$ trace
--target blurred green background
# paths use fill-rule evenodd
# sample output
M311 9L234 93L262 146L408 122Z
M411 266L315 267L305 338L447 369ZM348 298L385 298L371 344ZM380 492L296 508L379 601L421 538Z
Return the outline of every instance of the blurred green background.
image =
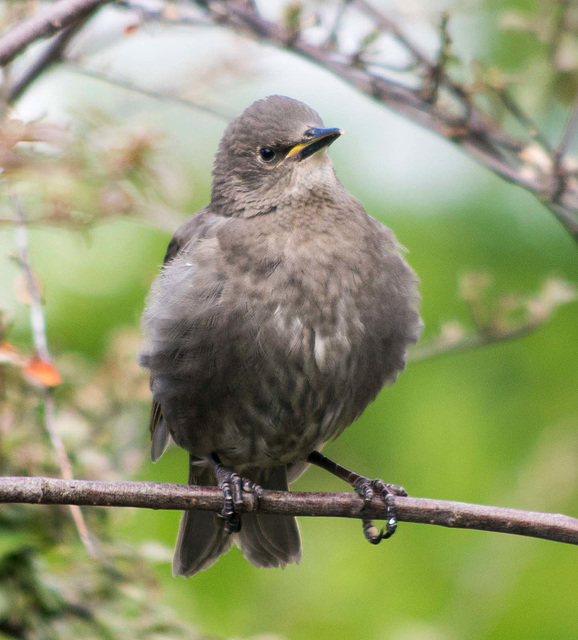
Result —
M549 276L578 284L577 246L537 200L493 176L445 142L386 111L325 72L286 53L263 48L224 32L168 33L145 30L124 42L93 54L90 64L170 90L194 79L203 67L226 65L243 58L244 69L222 74L201 91L233 116L255 99L277 92L303 100L319 111L327 126L339 126L347 132L330 151L340 179L373 216L394 229L422 283L424 343L436 338L443 323L455 319L470 328L469 310L457 292L461 274L480 271L492 276L491 296L537 293ZM256 570L234 549L209 570L187 581L172 578L166 553L153 566L160 585L153 595L210 637L244 637L267 634L298 640L363 637L371 640L540 639L578 638L578 561L575 549L561 544L502 535L400 523L397 536L375 548L364 541L358 521L302 517L303 561L282 571ZM536 332L511 342L411 363L395 385L384 390L359 421L325 449L327 455L364 474L404 485L411 495L578 515L578 307L569 303ZM81 360L88 367L99 367L118 331L137 331L146 293L158 270L176 218L163 218L163 229L132 219L104 223L83 234L52 228L31 231L31 258L44 284L49 340L57 361ZM23 118L42 112L68 123L86 109L97 109L132 128L157 131L167 171L178 174L173 191L183 217L204 206L209 198L212 157L225 124L222 120L169 103L160 103L79 75L74 69L62 68L45 75L17 107ZM521 74L543 52L526 31L497 31L498 12L516 8L514 3L477 3L473 12L454 2L452 31L458 52ZM124 477L184 483L187 473L186 454L173 446L156 465L146 462L148 403L142 390L124 420L143 427L136 437L141 456ZM172 548L180 514L127 509L111 514L111 533L133 546L155 541ZM15 248L11 229L1 229L1 306L14 316L13 343L27 344L27 312L13 291L18 269L7 258ZM556 140L566 117L562 106L541 112L544 85L537 71L526 91L526 103L539 111L545 130ZM293 487L298 490L344 490L337 479L312 468ZM418 38L440 3L429 3L418 21L409 17ZM112 438L125 443L124 421L112 426ZM62 398L81 382L67 378ZM520 2L521 9L539 14L540 7ZM135 358L139 340L132 340L127 353Z

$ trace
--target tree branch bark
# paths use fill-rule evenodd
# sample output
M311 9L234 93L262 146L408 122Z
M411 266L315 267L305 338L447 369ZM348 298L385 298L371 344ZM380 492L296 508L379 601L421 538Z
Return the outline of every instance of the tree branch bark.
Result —
M89 14L102 5L109 3L112 0L60 0L52 3L43 11L16 25L0 38L0 67L8 64L32 43L37 40L54 34L72 25Z
M179 510L193 509L220 512L223 506L223 497L219 488L213 487L146 482L109 482L59 479L40 477L5 477L0 479L0 503L15 503L126 507ZM560 514L552 514L422 498L396 498L398 521L437 525L451 528L472 529L513 534L573 544L578 544L578 519ZM245 511L285 515L383 519L387 513L385 507L378 497L362 512L362 500L356 493L297 492L265 491L260 502L250 493L245 496Z
M238 31L263 43L268 43L293 52L323 67L383 105L436 133L461 148L470 156L504 179L530 191L553 213L573 239L578 243L578 181L574 173L564 165L567 144L562 144L557 151L551 153L551 145L539 147L548 160L547 165L534 162L524 154L531 144L538 144L529 131L527 140L511 136L500 124L474 103L471 91L451 78L436 60L430 59L402 30L393 20L364 0L349 1L348 5L371 19L378 30L392 35L419 67L416 79L421 87L405 86L376 71L376 65L362 55L352 56L306 39L305 29L292 30L281 22L277 23L266 20L256 10L252 2L215 0L209 3L204 0L192 0L213 23ZM111 0L57 0L40 13L15 26L0 38L0 65L6 65L34 41L75 24L84 17ZM437 84L445 90L451 101L433 100L427 84L434 72ZM569 140L575 128L575 118L571 117L565 138ZM157 10L149 19L168 21ZM131 6L130 0L122 4ZM172 21L178 24L178 17Z

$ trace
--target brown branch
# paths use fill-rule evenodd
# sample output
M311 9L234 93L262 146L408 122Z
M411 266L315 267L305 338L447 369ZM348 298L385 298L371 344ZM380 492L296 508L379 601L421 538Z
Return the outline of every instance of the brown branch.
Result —
M364 0L356 0L350 4L371 19L379 30L392 36L418 64L424 79L436 72L436 81L452 99L448 101L428 101L422 88L404 86L365 68L352 65L342 53L328 50L327 46L307 41L302 28L297 35L289 31L285 25L265 20L255 9L251 2L193 1L216 24L233 29L259 41L292 51L328 70L388 108L445 138L502 178L530 191L554 214L574 240L578 243L578 182L568 180L562 163L542 145L542 150L552 159L549 167L531 165L522 152L533 141L530 131L527 139L514 138L483 110L472 102L470 91L456 81L407 36L393 20ZM0 39L0 65L9 62L35 40L71 25L109 0L57 0L41 13L14 27ZM574 130L572 124L567 131Z
M5 477L0 479L0 503L14 503L128 507L177 510L193 509L220 512L224 506L222 492L215 487L146 482L110 482L60 479L37 477ZM513 534L573 544L578 544L578 519L560 514L552 514L422 498L397 498L396 502L398 521L446 526L450 528L473 529ZM377 497L362 513L363 500L356 494L350 493L265 491L259 501L249 493L244 498L244 511L297 516L304 516L384 519L387 509Z
M50 363L51 359L48 344L42 298L37 285L37 281L30 264L28 252L28 235L24 208L18 194L14 194L12 200L17 219L16 238L18 249L18 261L26 280L27 291L30 298L30 306L31 324L34 344L37 355L43 362ZM53 447L58 466L64 479L69 480L73 478L72 467L64 444L55 423L55 407L53 389L47 386L44 390L44 425ZM97 558L97 553L90 536L89 531L82 513L78 506L70 505L70 511L80 538L91 558Z
M297 40L280 24L270 22L254 14L222 2L209 5L208 16L216 23L233 29L258 40L292 51L328 70L385 106L440 135L461 148L476 160L504 179L524 188L540 199L562 224L574 240L578 243L578 187L567 189L555 202L553 198L558 180L552 170L545 171L529 166L520 154L528 145L527 141L512 137L502 129L500 125L472 103L468 91L448 77L444 70L438 71L438 81L454 98L461 110L428 101L421 90L404 86L384 77L345 63L341 54L307 41L302 35ZM354 4L375 20L377 27L391 34L428 73L435 72L437 62L430 60L424 52L407 37L395 23L363 0L357 0Z
M528 176L528 165L519 154L527 145L527 141L514 139L501 129L500 125L472 103L468 91L455 81L403 33L397 24L364 0L357 0L353 5L373 19L378 29L391 34L419 64L427 74L436 73L436 81L450 93L462 112L456 113L454 108L429 101L422 91L395 83L389 79L345 63L341 54L329 51L326 46L313 44L304 39L301 31L298 37L288 31L286 27L266 20L252 8L251 3L207 2L197 0L195 4L202 8L215 23L234 29L259 40L293 51L327 69L389 108L442 136L460 147L478 161L503 178L532 192L550 209L574 239L578 242L578 187L568 188L563 176L565 189L560 189L560 178L554 174L554 158L551 171L535 170L533 175ZM6 64L34 40L73 23L108 0L58 0L42 13L15 27L0 39L0 64Z
M0 38L0 67L8 64L31 44L37 40L54 34L74 24L93 12L101 6L110 2L112 0L57 0L40 12L13 27Z
M71 26L58 33L35 60L30 64L15 82L8 88L6 100L9 104L16 102L34 81L55 63L60 61L63 57L66 49L72 39L84 25L93 12L90 12Z

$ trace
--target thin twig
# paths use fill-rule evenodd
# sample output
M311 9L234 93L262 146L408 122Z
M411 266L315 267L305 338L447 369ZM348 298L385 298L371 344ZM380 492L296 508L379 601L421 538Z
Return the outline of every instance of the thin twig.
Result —
M466 153L501 177L530 191L553 213L573 239L578 243L578 186L566 180L565 175L560 179L553 175L553 169L531 165L520 152L528 146L528 141L512 137L480 107L471 100L469 88L453 80L444 70L439 75L439 83L454 100L432 103L428 102L421 91L409 86L404 86L369 70L344 61L343 53L329 51L323 43L319 44L308 40L301 31L298 38L292 36L285 24L268 21L241 2L207 1L194 0L195 4L216 25L230 28L255 39L293 52L331 72L388 108L436 133L459 147ZM76 22L81 17L108 0L58 0L48 6L44 12L18 25L0 38L0 65L11 60L33 41ZM356 0L352 4L374 21L376 28L391 35L419 64L421 71L431 75L437 64L412 41L393 20L364 0ZM569 135L577 125L572 124L568 129ZM563 164L560 157L558 168ZM128 1L122 5L130 6Z
M481 332L466 336L455 341L449 343L441 341L436 341L419 345L409 351L407 361L411 363L419 362L452 353L460 353L491 345L514 341L518 338L529 335L539 327L541 323L534 323L506 332Z
M23 206L19 194L12 195L12 201L17 220L16 235L16 242L18 249L18 254L19 264L24 274L26 281L27 292L30 298L31 322L34 343L37 354L43 361L47 362L51 361L48 345L42 299L29 260L28 235L26 224L26 218Z
M0 67L8 64L31 44L38 39L52 35L75 23L111 0L57 0L41 11L24 21L14 26L0 38Z
M268 42L285 49L289 48L296 53L330 71L369 96L400 114L433 131L455 144L501 177L527 189L535 195L552 211L574 240L578 243L578 190L563 194L557 203L552 203L548 197L551 176L539 174L528 177L525 164L519 153L528 143L508 135L498 124L472 103L466 90L442 73L438 81L455 96L463 107L463 114L457 115L450 109L441 108L436 104L431 104L417 91L343 62L338 54L333 54L324 47L310 43L302 37L292 42L282 26L248 15L237 9L229 9L227 4L218 4L219 11L208 10L209 15L217 24L229 27L246 34L262 42ZM363 0L356 0L355 5L362 7L367 14L375 17L378 27L390 31L401 44L431 73L436 66L422 51L407 38L395 24Z
M59 479L39 477L5 477L0 479L0 503L64 504L180 510L193 509L220 512L223 507L223 493L215 487L146 482L111 482ZM578 519L563 515L422 498L396 497L396 508L398 521L435 525L453 528L472 529L505 533L551 540L571 544L578 544ZM340 493L265 491L258 499L251 494L245 494L243 511L283 515L383 519L387 513L385 504L377 497L363 510L363 500L355 493Z
M104 73L84 67L78 64L71 62L66 62L65 66L76 73L94 79L107 83L120 88L146 96L155 100L174 103L215 117L225 122L232 120L234 116L209 106L198 103L186 98L181 97L177 95L165 93L146 88L124 79L116 78Z
M337 45L339 31L341 27L342 21L348 7L349 7L353 0L341 0L336 12L336 15L327 37L325 45L328 49L333 50Z
M567 187L567 176L563 166L563 162L574 139L578 128L578 95L577 95L571 112L559 143L553 155L553 172L556 183L554 191L552 195L552 201L557 204Z
M33 62L9 88L7 94L6 101L10 104L16 102L34 81L51 66L62 59L65 51L73 37L75 36L92 14L92 12L85 16L76 23L60 32L53 39Z
M396 22L388 18L385 14L374 7L365 0L354 0L354 4L364 13L372 19L381 30L392 35L396 41L414 57L419 62L430 71L432 70L435 65L423 50L409 39L403 32Z
M425 100L430 103L437 103L441 81L445 74L448 63L451 58L451 40L448 29L449 23L449 13L443 12L440 19L440 25L439 29L440 37L440 44L436 63L428 74L427 81L423 91Z
M44 362L51 363L51 357L48 345L42 298L38 288L36 279L30 264L28 246L28 235L24 208L18 194L14 194L12 200L18 223L16 230L16 241L18 249L18 260L25 277L27 290L30 299L31 323L34 343L37 356ZM72 468L66 449L56 425L53 389L47 387L44 391L44 425L51 441L62 477L66 480L71 480L73 476ZM78 506L71 505L70 510L80 538L90 556L96 559L98 555L91 539L83 514Z
M570 5L570 0L558 0L556 4L558 5L557 10L557 15L554 24L551 38L548 44L548 57L551 63L555 63L555 60L562 37L566 30L567 26L566 22Z
M503 105L528 133L530 137L543 147L549 154L554 152L552 146L546 137L541 131L537 125L523 110L516 102L509 93L506 88L501 87L491 86L491 91L499 98Z

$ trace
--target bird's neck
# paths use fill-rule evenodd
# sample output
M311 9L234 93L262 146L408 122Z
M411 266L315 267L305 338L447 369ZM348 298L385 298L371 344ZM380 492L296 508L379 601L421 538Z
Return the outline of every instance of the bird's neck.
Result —
M297 213L311 206L318 206L322 202L330 203L332 200L339 199L345 191L338 179L329 158L325 157L319 159L314 157L296 165L293 170L280 176L279 180L272 185L267 183L247 189L246 185L230 176L222 184L216 175L211 200L211 206L214 212L227 216L249 218L270 214L274 215L281 209L291 209Z

